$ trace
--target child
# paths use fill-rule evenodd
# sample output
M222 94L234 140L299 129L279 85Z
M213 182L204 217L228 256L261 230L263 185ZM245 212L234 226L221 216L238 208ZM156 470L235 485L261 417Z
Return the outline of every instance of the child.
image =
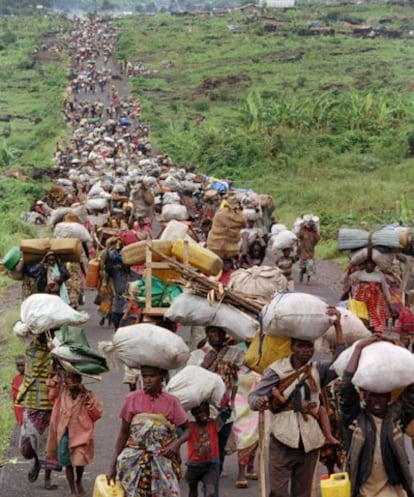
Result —
M216 489L218 494L218 486L220 470L220 464L218 438L218 432L214 421L210 417L210 410L208 402L203 402L197 407L190 410L196 421L190 422L191 434L187 444L187 469L185 478L189 486L189 497L198 497L198 482L203 481L205 488L205 497L214 497Z
M70 489L70 497L81 497L85 495L82 479L85 465L92 462L94 454L93 434L94 424L102 415L102 403L92 391L86 389L82 383L82 377L78 374L65 371L61 371L52 376L48 381L50 399L54 401L49 430L47 446L47 459L52 460L58 459L61 466L66 467L66 476Z
M292 269L294 264L298 259L297 255L294 253L292 248L284 248L280 253L275 260L275 265L282 271L283 275L287 278L288 282L288 291L294 291L294 281L292 275Z
M16 404L16 399L21 385L24 379L25 365L25 355L18 355L15 359L15 363L18 374L15 375L12 381L12 392L13 406L15 418L17 423L21 426L23 419L23 412L24 408Z

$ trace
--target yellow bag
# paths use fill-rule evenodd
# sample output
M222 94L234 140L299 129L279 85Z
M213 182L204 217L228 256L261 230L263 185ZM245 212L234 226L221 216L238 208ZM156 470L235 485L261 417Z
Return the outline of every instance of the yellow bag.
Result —
M271 364L276 361L292 354L291 345L291 339L282 337L277 337L264 335L263 338L261 358L259 355L260 333L258 333L252 341L245 355L244 364L250 369L260 374Z
M354 299L349 299L348 302L348 310L355 314L355 315L361 319L368 320L369 320L369 316L367 307L365 303L366 302L356 300Z
M118 480L115 484L108 484L107 480L105 475L102 474L97 476L95 482L93 492L93 497L125 497L125 492Z

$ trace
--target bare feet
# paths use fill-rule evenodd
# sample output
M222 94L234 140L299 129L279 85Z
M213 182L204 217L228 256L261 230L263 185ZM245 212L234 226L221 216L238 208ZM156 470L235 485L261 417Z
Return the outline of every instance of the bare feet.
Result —
M54 484L52 484L50 479L45 479L44 486L46 490L57 490L58 488L58 486Z
M331 435L325 437L325 444L328 445L340 445L341 443L340 441Z
M77 493L78 497L84 497L86 494L85 490L83 486L82 482L78 482L80 483L77 483Z

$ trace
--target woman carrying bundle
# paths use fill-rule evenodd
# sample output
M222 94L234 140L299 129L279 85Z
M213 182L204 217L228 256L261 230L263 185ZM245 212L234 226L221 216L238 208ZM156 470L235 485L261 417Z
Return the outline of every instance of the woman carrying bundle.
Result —
M151 366L141 366L141 372L144 386L142 390L132 392L127 395L120 414L122 421L113 456L107 474L107 481L112 482L117 475L125 491L126 497L151 497L155 494L159 497L175 497L180 496L179 478L180 474L180 465L178 461L178 452L181 445L190 438L190 430L187 415L177 398L162 390L163 381L167 375L167 371ZM181 435L177 437L177 428L181 428Z

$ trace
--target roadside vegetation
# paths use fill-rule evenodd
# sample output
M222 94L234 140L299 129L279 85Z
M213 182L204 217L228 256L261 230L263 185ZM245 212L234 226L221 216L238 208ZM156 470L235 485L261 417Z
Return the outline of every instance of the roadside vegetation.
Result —
M181 166L196 166L198 171L214 176L231 178L236 186L271 194L276 198L276 218L289 226L299 214L311 212L321 217L324 238L334 240L338 226L364 226L371 228L399 220L412 224L411 186L414 176L413 66L407 57L413 46L414 18L410 4L378 2L374 4L326 5L311 4L284 11L249 8L220 16L166 15L119 20L118 58L142 64L146 71L133 79L133 91L141 100L145 118L150 122L152 139L159 153L166 152Z

